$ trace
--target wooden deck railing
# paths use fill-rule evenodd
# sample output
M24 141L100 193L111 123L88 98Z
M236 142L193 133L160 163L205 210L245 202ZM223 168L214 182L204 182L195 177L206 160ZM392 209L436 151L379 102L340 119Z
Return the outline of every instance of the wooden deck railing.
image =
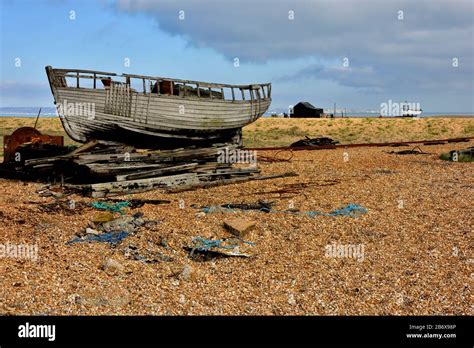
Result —
M250 100L254 101L271 98L271 83L243 85L237 85L216 83L160 77L156 77L131 74L123 74L119 75L114 73L89 70L75 69L58 69L50 68L53 75L60 78L72 78L76 80L75 87L80 89L80 79L93 79L93 89L97 89L97 80L110 80L114 83L126 84L131 88L132 79L142 80L143 93L147 95L152 93L161 94L168 94L160 92L160 82L172 82L172 86L178 86L179 96L185 98L190 96L195 92L193 96L199 98L203 97L213 99L220 99L236 101L237 100L246 100L245 92L249 91ZM224 90L230 91L231 99L225 98ZM235 90L240 90L241 99L236 99L236 95ZM118 79L123 78L124 82L115 80L113 78ZM156 86L156 93L154 90Z

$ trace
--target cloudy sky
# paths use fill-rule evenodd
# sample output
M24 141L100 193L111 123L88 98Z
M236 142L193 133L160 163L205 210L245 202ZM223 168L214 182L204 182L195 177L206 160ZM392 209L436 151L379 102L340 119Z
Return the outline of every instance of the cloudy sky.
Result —
M309 101L318 106L331 109L335 101L341 107L359 110L378 110L381 103L408 101L420 103L425 112L474 112L474 1L470 0L406 0L318 0L296 1L272 0L162 0L70 1L48 0L1 0L1 39L0 106L54 106L43 66L90 69L228 83L272 82L273 101L271 109L281 111L301 100ZM131 66L124 66L128 58Z

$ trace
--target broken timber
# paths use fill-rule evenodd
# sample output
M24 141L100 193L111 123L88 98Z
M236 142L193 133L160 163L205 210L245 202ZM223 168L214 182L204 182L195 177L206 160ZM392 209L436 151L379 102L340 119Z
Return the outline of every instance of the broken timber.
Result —
M288 173L263 176L259 175L260 170L254 165L236 167L231 163L222 163L218 160L220 152L236 149L236 145L224 144L218 144L210 147L202 148L191 147L168 150L148 150L136 149L128 145L106 141L91 141L68 153L56 156L26 159L22 165L14 168L19 173L29 173L31 177L50 182L52 178L67 187L85 195L99 198L147 191L155 189L162 189L170 193L244 182L251 180L263 180L297 175L293 173Z

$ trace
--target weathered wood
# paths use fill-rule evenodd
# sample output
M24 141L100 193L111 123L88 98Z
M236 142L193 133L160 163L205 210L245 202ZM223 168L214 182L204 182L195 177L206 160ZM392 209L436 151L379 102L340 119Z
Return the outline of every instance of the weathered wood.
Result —
M90 185L90 189L93 197L103 197L115 194L126 193L143 192L157 188L172 187L183 185L189 185L196 184L200 181L195 173L188 173L169 176L132 180L128 180L119 182L113 182L94 184Z
M180 171L185 171L194 168L199 165L196 163L190 163L174 166L170 166L162 168L151 170L136 172L130 174L120 175L116 176L117 181L122 181L138 179L147 178Z
M87 151L93 148L99 144L99 141L95 140L92 140L82 145L68 154L63 157L71 157L83 152Z

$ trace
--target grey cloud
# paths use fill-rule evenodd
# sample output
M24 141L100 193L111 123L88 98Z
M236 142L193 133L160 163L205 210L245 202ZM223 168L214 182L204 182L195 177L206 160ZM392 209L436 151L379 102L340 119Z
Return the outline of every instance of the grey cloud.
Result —
M460 86L473 90L473 2L461 0L455 1L410 1L406 0L392 1L356 0L334 1L259 1L251 0L229 1L203 0L199 1L183 0L179 1L119 0L114 5L116 10L131 13L147 14L156 19L156 23L163 31L186 38L191 46L212 48L229 58L239 57L242 64L246 61L261 62L278 59L289 60L306 56L334 60L350 59L350 69L342 70L338 67L328 67L310 66L294 74L293 79L308 77L330 79L342 85L375 91L384 88L414 88L413 83L430 88L436 88L431 82L433 76L441 77L445 85ZM455 56L463 63L458 69L464 76L454 73L450 61ZM185 11L185 20L178 20L179 10ZM288 11L294 11L295 20L288 20ZM403 21L397 18L399 10L403 11ZM289 77L287 72L282 72L282 80Z
M467 30L472 39L473 10L471 1L380 1L368 0L356 1L352 0L340 1L257 1L253 0L227 1L206 0L198 1L184 0L178 1L120 0L115 3L118 10L133 13L144 13L154 17L161 29L172 34L185 36L198 47L211 47L229 57L239 57L258 61L279 58L293 58L303 55L336 56L360 53L377 53L379 47L389 42L412 53L417 47L411 47L409 42L416 34L436 45L436 38L455 29L460 31ZM464 38L459 36L441 38L443 43L460 49L465 52L469 47ZM400 9L404 11L404 21L397 20L397 13ZM288 20L288 11L295 11L295 20ZM178 15L179 10L185 11L185 20L179 20Z

